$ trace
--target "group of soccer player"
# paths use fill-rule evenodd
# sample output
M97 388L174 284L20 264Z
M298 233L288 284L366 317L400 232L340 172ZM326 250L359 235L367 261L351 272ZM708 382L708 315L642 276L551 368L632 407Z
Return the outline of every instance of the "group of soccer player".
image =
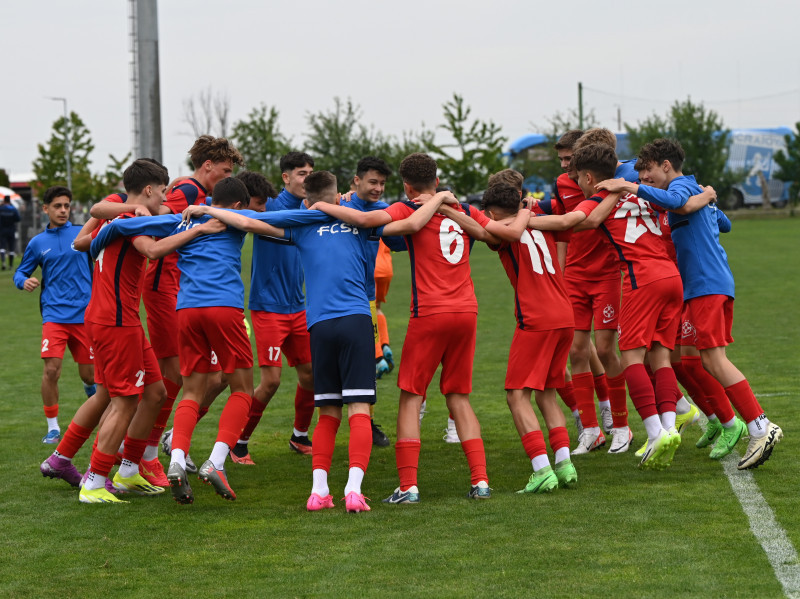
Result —
M195 474L225 499L236 499L224 463L254 464L247 444L280 383L283 353L298 375L290 449L312 456L312 489L306 506L310 512L335 507L327 480L344 405L350 430L348 480L344 495L348 513L371 510L361 489L373 446L390 444L373 419L377 378L395 367L381 306L388 290L386 262L389 250L406 251L411 262L411 312L398 372L399 401L395 448L399 485L384 503L419 504L420 425L429 384L441 364L440 387L470 469L469 498L491 497L480 424L470 402L478 309L468 262L474 239L496 251L513 287L516 323L505 382L508 405L533 471L521 493L542 493L578 485L572 457L601 448L611 435L610 454L626 453L634 438L628 423L627 394L642 419L648 438L639 451L641 468L668 468L685 429L705 414L709 423L697 447L712 445L711 458L724 458L745 435L751 439L738 468L754 468L767 460L783 432L768 420L744 376L728 359L724 349L731 341L734 283L718 234L731 224L714 205L714 191L681 174L684 153L677 141L660 139L642 147L637 161L618 162L613 133L604 129L566 132L555 144L563 170L550 201L524 196L522 175L509 169L490 176L482 211L458 202L450 191L439 191L436 160L420 152L405 157L398 169L407 200L389 206L380 200L392 168L379 158L366 157L358 163L350 194L342 197L333 174L315 170L311 155L290 151L280 162L284 188L279 194L262 174L245 171L231 177L243 158L227 139L200 136L189 152L195 172L170 184L167 169L152 159L137 159L124 171L124 190L93 206L89 222L79 231L69 223L70 189L53 186L42 197L49 227L31 241L13 278L17 287L31 292L40 284L31 274L42 267L42 396L49 428L43 442L58 445L41 466L42 474L78 486L81 503L118 503L123 492L157 496L168 487L178 504L195 500L187 474ZM62 436L58 421L58 380L67 344L77 365L88 396ZM231 389L220 416L217 437L208 459L198 468L189 455L193 430L217 396ZM254 233L249 306L261 380L255 386L241 271L241 251L247 232ZM71 461L97 428L88 470L82 475ZM573 452L557 392L572 412L580 436ZM544 419L553 456L551 467L542 428L531 403L532 395ZM166 473L158 458L159 444L171 458ZM320 410L312 441L309 432L316 408ZM144 300L148 335L138 314ZM172 430L165 430L178 395ZM678 380L695 404L680 393Z

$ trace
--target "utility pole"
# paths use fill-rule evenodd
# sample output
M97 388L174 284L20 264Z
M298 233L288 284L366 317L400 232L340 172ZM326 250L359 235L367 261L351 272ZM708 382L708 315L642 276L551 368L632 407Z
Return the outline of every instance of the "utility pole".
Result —
M135 157L149 157L163 163L160 109L159 42L157 11L157 0L131 0L132 82L132 90L134 121L133 125L134 149Z
M579 121L578 128L582 130L584 126L583 107L583 91L582 82L578 82L578 115Z
M62 97L50 97L48 98L54 101L59 101L63 103L65 122L65 136L64 143L65 151L66 169L67 187L72 190L71 162L70 151L70 122L67 104L67 99Z

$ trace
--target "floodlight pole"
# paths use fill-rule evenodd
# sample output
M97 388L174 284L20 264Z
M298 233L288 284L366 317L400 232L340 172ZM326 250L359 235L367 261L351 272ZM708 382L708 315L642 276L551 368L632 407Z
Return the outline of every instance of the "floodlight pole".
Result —
M72 191L72 176L71 169L70 146L69 138L70 130L69 113L68 115L67 99L62 97L50 97L48 98L54 101L58 101L63 102L65 122L65 147L66 169L67 187Z

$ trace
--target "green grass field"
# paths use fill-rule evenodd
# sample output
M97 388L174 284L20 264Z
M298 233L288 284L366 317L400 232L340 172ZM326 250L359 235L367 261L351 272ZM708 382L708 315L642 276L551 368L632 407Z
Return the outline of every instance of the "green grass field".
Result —
M194 505L179 506L167 494L153 498L133 497L128 505L82 505L67 483L43 478L37 467L53 448L40 443L45 427L40 398L40 324L37 298L14 289L9 272L0 273L0 311L3 333L0 354L0 597L98 597L115 595L135 597L454 597L458 596L559 597L783 596L783 591L720 465L693 447L701 429L690 428L671 468L664 472L638 471L633 453L612 457L603 450L575 458L580 488L544 496L516 496L531 470L506 406L503 385L507 351L514 325L511 288L496 256L478 244L473 254L473 273L480 309L472 402L482 424L493 494L491 501L468 501L469 473L461 448L441 441L448 411L433 385L423 426L419 481L423 501L417 506L388 506L380 503L397 485L393 448L374 450L363 488L372 505L371 513L348 515L341 500L347 469L347 426L341 428L330 480L337 509L311 515L304 508L311 484L311 459L288 451L293 412L294 372L285 370L283 383L250 443L256 468L228 464L229 479L239 498L230 504L196 481ZM781 425L786 436L769 462L754 472L755 482L794 546L800 546L799 473L796 466L800 437L796 408L800 378L800 262L797 258L800 218L768 221L737 221L723 240L738 284L733 344L728 354L748 376L769 417ZM397 254L387 310L395 355L399 356L408 315L408 260ZM67 357L62 375L60 424L64 430L84 394L74 363ZM398 396L395 372L379 382L376 419L392 437ZM205 459L213 442L221 401L197 427L192 452L196 460ZM644 439L641 421L629 405L634 434ZM88 461L86 448L74 460L82 470ZM572 418L567 420L574 447Z

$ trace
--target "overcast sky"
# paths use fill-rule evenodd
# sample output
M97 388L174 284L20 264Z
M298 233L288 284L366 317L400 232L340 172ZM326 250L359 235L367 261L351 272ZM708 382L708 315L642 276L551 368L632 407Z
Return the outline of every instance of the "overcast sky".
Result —
M633 123L688 96L719 112L728 128L791 126L800 119L800 3L795 1L681 0L654 2L496 0L492 2L420 0L386 2L351 0L262 1L160 0L159 5L161 100L164 159L172 175L188 173L183 161L193 138L183 116L183 101L208 88L228 94L233 122L261 103L278 107L282 131L302 150L307 114L333 107L333 97L350 98L362 108L364 123L390 135L441 124L442 105L456 92L463 95L477 117L497 121L510 141L534 130L556 112L577 107L577 82L583 82L585 108L594 110L602 125L616 130L618 106L624 122ZM122 157L131 149L128 2L121 0L4 1L0 61L4 87L0 99L0 166L12 173L31 172L38 145L49 138L53 122L62 114L62 105L45 97L64 96L90 129L94 143L93 169L103 170L109 153Z

